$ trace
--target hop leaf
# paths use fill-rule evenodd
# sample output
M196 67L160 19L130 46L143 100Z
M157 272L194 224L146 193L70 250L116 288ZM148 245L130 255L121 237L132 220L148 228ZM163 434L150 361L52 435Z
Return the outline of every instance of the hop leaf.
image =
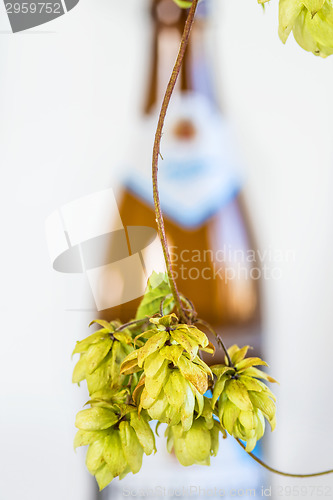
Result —
M279 36L284 44L292 30L295 39L300 46L304 49L322 57L326 57L333 54L333 9L331 0L280 0L279 7Z
M137 310L136 319L140 319L146 316L152 316L160 312L160 303L164 300L163 308L166 313L170 313L174 306L174 300L172 296L167 274L165 273L157 273L154 271L150 277L142 300Z
M264 435L266 417L273 431L275 427L275 396L265 384L259 379L263 379L272 382L277 382L272 378L254 366L267 364L259 358L245 358L249 345L240 349L235 345L228 350L233 366L226 365L216 365L211 368L217 379L213 389L212 406L216 410L222 426L230 434L247 442L246 451L253 451L257 441Z

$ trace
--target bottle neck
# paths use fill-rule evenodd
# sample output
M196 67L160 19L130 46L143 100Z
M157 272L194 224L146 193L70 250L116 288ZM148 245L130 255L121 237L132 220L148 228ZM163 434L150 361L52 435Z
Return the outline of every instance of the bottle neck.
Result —
M152 59L150 73L150 79L144 109L145 114L149 114L162 99L174 65L188 11L180 8L171 0L152 0L151 14L153 23L152 52ZM209 61L205 51L206 42L205 38L206 20L204 15L199 15L192 30L191 37L184 59L182 69L174 92L195 92L205 96L211 101L216 103L209 66Z

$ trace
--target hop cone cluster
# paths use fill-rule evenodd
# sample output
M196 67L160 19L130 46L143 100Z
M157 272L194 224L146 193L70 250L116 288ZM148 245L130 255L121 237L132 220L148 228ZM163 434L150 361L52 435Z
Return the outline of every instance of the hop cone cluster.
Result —
M227 359L225 365L216 365L211 368L217 379L213 390L212 405L214 409L217 405L217 414L222 426L229 434L246 442L246 450L249 452L253 450L257 441L263 436L265 429L265 417L270 424L272 431L275 427L275 396L265 384L259 379L263 379L272 382L277 382L272 378L254 366L267 364L259 358L245 358L249 345L240 349L237 345L233 345L228 351L233 366L229 366Z
M134 405L125 404L130 398L131 389L136 386L137 376L130 378L120 374L120 366L126 355L133 350L133 339L131 333L126 328L122 331L116 331L121 326L119 322L110 322L98 320L91 322L99 324L102 328L77 344L72 354L80 354L80 358L74 369L72 382L77 383L86 380L91 399L88 404L92 406L78 413L76 419L76 426L79 430L75 438L74 447L89 445L86 457L86 464L90 473L94 475L101 490L116 477L124 478L129 472L137 473L141 467L143 453L150 454L155 450L154 436L149 425L147 415L143 414L139 418L137 410Z
M333 54L333 9L331 0L280 0L279 7L279 35L284 44L292 30L295 39L300 46L304 49L322 57L326 57Z
M121 368L121 374L130 374L143 370L139 383L134 392L133 397L140 410L146 409L151 418L170 425L176 425L180 423L186 432L191 428L195 409L201 415L204 405L203 394L208 390L208 379L213 376L210 368L204 363L198 355L199 349L213 352L214 348L209 342L207 336L195 327L183 324L178 324L178 319L174 313L163 317L151 319L152 328L140 335L140 339L145 338L146 342L141 348L130 353L125 359Z
M114 404L101 401L97 403L91 402L92 407L78 413L76 419L76 426L79 430L76 435L74 443L75 448L81 446L89 445L86 457L86 465L90 473L94 475L101 490L116 477L123 478L130 472L136 474L140 470L144 453L150 455L155 449L155 442L154 435L149 425L148 420L143 412L139 417L135 407L124 404Z
M203 465L210 465L210 457L217 455L219 447L219 438L220 432L225 433L224 429L221 426L213 417L213 414L209 400L205 398L203 410L200 417L196 418L189 430L184 431L182 424L167 427L165 434L167 438L167 448L170 453L174 451L179 462L184 466L189 466L194 464Z
M136 320L123 325L118 321L109 322L101 320L95 321L101 328L84 340L77 343L73 353L81 355L73 374L73 382L77 383L86 380L90 396L89 407L77 413L75 447L88 446L85 464L102 489L116 477L122 478L130 472L135 474L140 470L144 453L148 455L155 451L155 440L150 425L150 419L166 425L167 449L174 452L181 465L209 465L211 456L215 456L218 451L220 432L226 437L226 432L247 442L246 449L250 452L265 431L265 417L274 429L275 415L274 395L260 379L275 381L254 366L266 364L258 358L245 358L249 346L240 349L233 345L228 352L231 360L226 359L224 364L210 368L201 358L200 351L214 354L214 348L205 334L194 325L181 323L172 311L175 307L166 275L154 273L149 280L144 297L138 309ZM208 389L212 389L212 397L208 397ZM164 309L168 314L162 315Z

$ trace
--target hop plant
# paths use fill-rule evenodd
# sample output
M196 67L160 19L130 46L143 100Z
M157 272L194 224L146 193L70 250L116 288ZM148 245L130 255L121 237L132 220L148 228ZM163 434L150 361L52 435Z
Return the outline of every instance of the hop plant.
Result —
M148 282L147 288L137 312L136 319L124 325L117 321L109 322L101 320L93 321L102 327L84 340L77 342L73 354L80 354L80 358L74 369L73 382L78 383L86 379L90 397L89 408L78 412L76 419L77 432L74 446L88 446L85 464L102 489L116 477L123 478L131 471L134 475L140 470L144 453L148 455L156 451L154 436L149 423L150 419L167 424L166 434L168 451L174 451L180 463L185 466L194 464L209 465L211 456L215 456L218 452L220 432L226 437L228 433L247 442L246 449L251 451L264 432L266 418L274 429L275 415L274 395L260 379L275 381L254 366L267 364L257 358L245 358L248 347L231 346L224 364L215 365L212 369L202 360L200 350L214 354L214 347L203 332L194 325L182 323L172 311L175 305L166 275L153 273ZM207 389L212 389L212 398L207 397Z
M279 36L284 44L292 30L295 39L302 48L324 58L333 53L333 9L331 0L280 0L279 7Z
M184 466L189 466L194 464L203 465L210 465L210 457L217 455L219 447L219 438L221 431L226 438L224 430L219 423L213 418L213 414L210 403L206 397L204 403L204 408L200 416L195 419L190 429L185 432L181 424L167 427L165 434L167 438L167 448L170 453L174 451L179 462Z
M170 425L176 425L180 423L185 431L190 430L193 420L194 409L197 409L199 417L204 406L203 394L207 391L209 378L212 374L211 370L201 359L198 355L199 349L212 353L214 349L206 335L194 326L179 324L175 313L158 318L149 319L153 327L139 336L140 339L145 338L146 342L141 348L130 353L123 362L121 369L121 374L130 374L143 370L139 383L133 394L134 400L140 409L146 409L151 418Z
M156 450L154 435L149 425L147 416L143 411L139 417L137 409L133 406L122 403L116 404L112 401L97 400L99 401L90 401L92 407L81 411L77 415L75 424L78 429L74 442L74 447L88 446L86 457L86 465L89 471L96 479L101 490L106 486L116 477L123 478L130 472L136 474L141 469L143 454L149 455Z
M249 452L253 450L257 441L263 436L265 429L265 417L270 424L272 431L276 426L275 413L275 396L265 384L259 379L263 379L273 383L277 381L254 366L267 364L259 358L245 358L249 345L240 349L236 344L227 350L233 365L228 365L228 359L225 360L226 364L214 365L212 370L217 379L213 389L212 406L215 409L217 403L217 414L222 426L229 434L246 442L246 450Z
M120 367L123 360L133 349L132 343L133 341L131 333L127 330L121 331L116 331L120 324L119 322L109 322L102 320L94 320L90 325L96 323L103 327L82 341L77 342L73 354L80 353L80 358L75 367L72 379L73 383L79 383L86 379L89 392L92 398L99 396L107 396L109 391L115 388L121 388L124 381L125 377L120 375Z

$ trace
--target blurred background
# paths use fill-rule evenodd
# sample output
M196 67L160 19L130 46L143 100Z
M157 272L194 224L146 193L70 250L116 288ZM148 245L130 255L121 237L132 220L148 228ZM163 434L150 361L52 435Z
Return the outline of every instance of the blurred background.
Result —
M74 363L70 357L75 341L87 336L89 322L97 315L85 274L60 274L52 268L44 225L50 214L73 200L110 188L118 193L124 172L124 158L128 156L130 131L140 115L150 59L152 31L148 1L81 0L74 10L53 22L27 32L11 34L4 6L0 4L0 47L1 283L0 307L2 331L1 364L1 410L0 500L35 499L91 500L98 498L94 481L84 467L84 450L73 451L75 414L87 400L87 391L70 384ZM291 38L284 47L277 36L278 4L272 0L264 11L255 1L213 0L207 31L208 44L214 44L214 70L217 98L230 128L242 169L241 178L244 218L249 218L257 247L269 269L277 269L275 277L260 280L260 311L251 325L251 339L270 365L269 371L281 384L273 389L278 398L277 427L273 435L267 431L261 452L269 464L284 471L304 473L333 468L331 425L332 404L331 366L333 311L333 267L330 259L333 240L332 162L333 67L330 58L323 60L301 50ZM125 483L115 482L102 498L140 497L138 488L161 486L199 486L225 489L233 497L251 496L247 489L257 487L256 496L261 496L261 485L271 489L271 497L298 496L306 497L333 496L333 476L304 480L265 475L254 463L248 464L228 438L211 469L196 467L182 469L163 451L164 443L159 441L159 453L145 462L142 472ZM246 341L246 324L238 336Z

